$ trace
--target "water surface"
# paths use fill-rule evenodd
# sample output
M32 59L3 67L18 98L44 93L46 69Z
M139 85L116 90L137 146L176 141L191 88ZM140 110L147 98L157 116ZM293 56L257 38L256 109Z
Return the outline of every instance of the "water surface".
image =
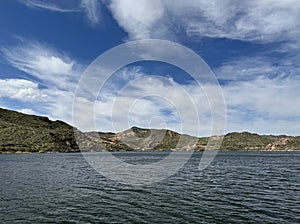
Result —
M84 159L81 154L18 154L0 155L0 223L7 223L296 223L300 223L300 153L292 152L221 152L207 169L200 172L197 168L202 153L195 153L188 163L176 174L162 182L147 186L129 186L116 183L98 174ZM158 161L166 156L167 152L136 152L134 153L116 153L117 156L125 161L133 163L148 163Z

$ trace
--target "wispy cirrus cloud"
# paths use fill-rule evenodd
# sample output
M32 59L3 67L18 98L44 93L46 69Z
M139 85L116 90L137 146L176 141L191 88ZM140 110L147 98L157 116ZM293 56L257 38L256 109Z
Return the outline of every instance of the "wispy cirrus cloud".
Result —
M297 77L300 73L300 67L294 63L294 58L289 57L289 59L285 58L273 58L261 56L253 56L249 57L243 56L245 57L236 58L229 61L223 63L218 67L214 69L215 72L218 79L222 81L231 82L254 80L258 78L267 78L276 80L281 79L292 78L293 76Z
M76 65L75 61L65 54L60 53L53 48L49 47L37 42L22 42L19 44L10 46L2 47L0 51L5 59L14 67L28 74L46 85L53 85L57 88L65 89L70 87L74 85L74 80L77 79L80 72L80 68Z
M203 36L217 38L224 38L244 40L246 41L269 42L284 40L294 38L300 25L298 18L297 20L300 8L299 2L295 0L285 1L286 2L269 0L265 1L253 0L255 1L241 1L237 2L230 0L219 2L221 1L216 0L208 2L203 0L193 1L190 0L183 2L176 1L177 4L171 4L171 1L167 1L167 7L177 16L182 16L181 22L185 25L188 35L195 36Z
M19 2L23 4L30 8L35 9L42 10L46 10L59 13L84 13L86 16L91 25L98 25L101 20L101 1L95 0L88 0L60 1L51 1L51 2L43 0L25 0Z
M74 7L70 7L70 5L66 6L68 5L61 6L61 3L65 2L63 1L56 2L51 1L53 2L38 0L22 0L20 2L31 8L45 10L49 10L51 11L64 13L71 12L78 12L79 10Z
M282 1L271 1L273 0L261 1L258 0L250 1L245 0L237 2L233 0L227 0L223 1L215 0L211 1L201 0L189 0L185 1L175 0L163 0L148 1L146 0L135 2L123 0L110 0L109 6L115 18L123 29L128 32L130 38L134 39L147 38L155 38L159 34L154 30L167 30L165 38L170 39L169 33L185 32L188 36L197 37L225 38L267 43L269 42L285 40L296 40L299 36L300 23L298 17L300 10L300 2L296 0Z
M87 17L91 23L92 24L98 24L101 20L101 6L100 1L96 0L81 0L80 6L83 8L85 12Z
M52 119L58 119L63 120L71 124L72 122L72 108L74 93L78 80L81 75L85 65L79 63L74 59L58 50L53 47L37 42L20 40L22 41L14 45L8 45L0 49L1 56L13 67L25 73L22 78L12 78L0 79L0 99L6 99L6 105L2 105L16 110L25 109L32 109L37 114L48 116Z

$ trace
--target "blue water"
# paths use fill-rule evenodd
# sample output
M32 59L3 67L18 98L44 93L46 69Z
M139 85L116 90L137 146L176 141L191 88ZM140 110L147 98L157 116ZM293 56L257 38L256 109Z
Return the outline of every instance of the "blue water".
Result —
M240 223L300 223L300 153L290 152L223 152L218 154L214 161L208 168L201 172L197 169L201 153L195 153L190 160L178 173L159 183L146 186L133 186L116 183L98 174L84 159L81 154L18 154L0 155L0 223L7 223ZM134 153L115 153L120 158L129 161L145 163L162 159L166 156L165 152L138 152Z

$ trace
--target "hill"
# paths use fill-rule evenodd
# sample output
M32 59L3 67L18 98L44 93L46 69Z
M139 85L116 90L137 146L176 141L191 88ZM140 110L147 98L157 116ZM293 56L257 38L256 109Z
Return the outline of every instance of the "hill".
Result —
M61 121L52 121L45 117L24 114L17 112L0 108L0 151L3 152L74 152L79 151L74 135L73 127Z
M0 108L0 153L11 152L80 152L79 147L76 141L75 134L80 141L84 151L102 151L106 150L113 151L154 150L204 150L208 141L207 137L198 138L187 135L182 135L174 131L161 129L146 129L134 127L122 132L118 133L90 132L84 133L61 121L52 121L45 117L32 115L28 115L13 111ZM266 150L270 151L279 150L287 151L288 150L300 150L300 137L287 136L283 135L279 136L269 135L260 135L247 132L238 133L234 132L225 135L221 146L221 150ZM178 148L178 143L181 138L182 143ZM218 138L218 135L213 138Z

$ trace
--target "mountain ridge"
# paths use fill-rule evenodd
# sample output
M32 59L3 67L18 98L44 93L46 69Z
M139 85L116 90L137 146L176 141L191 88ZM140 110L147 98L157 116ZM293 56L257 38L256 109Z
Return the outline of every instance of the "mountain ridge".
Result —
M49 118L41 116L24 114L19 112L0 108L0 153L55 152L108 151L161 150L193 150L200 151L205 150L209 137L196 137L178 133L172 130L160 129L150 129L135 127L129 129L118 133L106 132L83 132L62 121L51 121ZM224 138L220 150L226 150L279 151L300 151L300 136L274 135L261 135L244 131L246 132L234 132L228 133L223 136L214 136L211 138ZM180 148L178 145L180 140Z

